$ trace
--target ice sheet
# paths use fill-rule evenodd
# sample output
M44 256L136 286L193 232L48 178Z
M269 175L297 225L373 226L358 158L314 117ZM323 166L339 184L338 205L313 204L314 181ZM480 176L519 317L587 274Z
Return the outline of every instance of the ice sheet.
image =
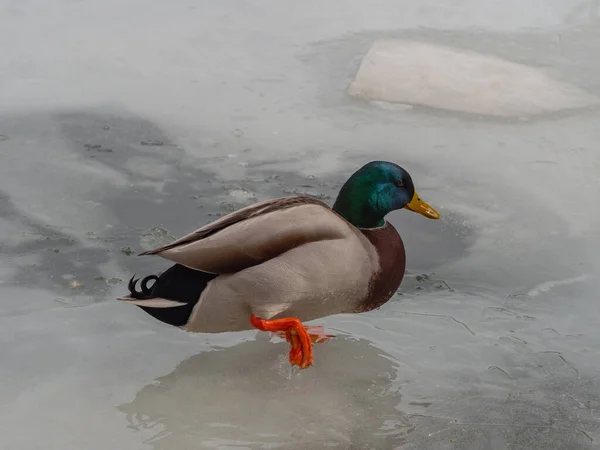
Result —
M538 68L550 76L600 96L596 3L564 1L455 2L415 1L344 2L323 6L322 2L154 2L0 0L0 79L0 449L170 449L204 448L503 449L594 449L600 437L598 297L600 200L598 111L561 112L535 119L492 119L421 108L381 108L348 98L347 89L369 47L379 39L400 39L472 51ZM271 197L306 191L331 202L348 173L372 158L394 160L409 170L422 196L443 214L437 223L404 211L389 215L407 243L408 274L398 294L380 310L357 316L338 316L316 321L338 337L316 348L316 366L301 373L291 373L285 361L286 346L256 332L193 336L158 323L138 309L115 302L129 276L165 269L165 262L131 256L153 240L178 236L239 206Z

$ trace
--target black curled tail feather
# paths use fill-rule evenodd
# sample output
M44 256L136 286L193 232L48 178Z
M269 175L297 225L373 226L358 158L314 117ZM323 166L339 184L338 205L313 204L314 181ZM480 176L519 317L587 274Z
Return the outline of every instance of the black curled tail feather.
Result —
M129 282L128 287L131 299L140 300L159 299L168 300L184 304L176 307L160 307L144 306L143 302L137 303L137 306L158 320L171 325L180 327L186 324L203 291L211 280L217 277L217 275L192 269L176 263L160 275L150 275L141 279L140 285L141 291L136 287L140 279L136 279L134 275ZM151 281L155 282L149 287Z
M139 299L149 299L154 298L152 294L156 287L159 281L159 277L155 275L149 275L143 278L140 284L141 289L142 290L138 291L136 286L139 279L135 279L135 274L130 280L128 284L128 289L132 298ZM149 288L147 284L151 281L154 281L154 284Z

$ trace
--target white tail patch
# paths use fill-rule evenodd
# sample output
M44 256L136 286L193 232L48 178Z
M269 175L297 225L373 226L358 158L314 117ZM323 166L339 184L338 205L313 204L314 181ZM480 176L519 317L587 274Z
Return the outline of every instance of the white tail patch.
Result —
M144 307L153 308L170 308L187 305L185 303L162 298L140 299L136 299L128 296L124 297L118 298L118 300Z

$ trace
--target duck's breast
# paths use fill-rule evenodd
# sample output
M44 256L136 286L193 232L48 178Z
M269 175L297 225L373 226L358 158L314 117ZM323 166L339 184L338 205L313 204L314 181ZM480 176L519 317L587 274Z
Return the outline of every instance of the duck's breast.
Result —
M398 232L390 223L386 221L384 226L377 228L360 230L363 234L375 248L379 258L379 269L372 275L369 288L369 292L363 301L359 302L355 312L365 312L378 308L384 304L392 297L399 287L403 279L406 265L406 257L404 244Z

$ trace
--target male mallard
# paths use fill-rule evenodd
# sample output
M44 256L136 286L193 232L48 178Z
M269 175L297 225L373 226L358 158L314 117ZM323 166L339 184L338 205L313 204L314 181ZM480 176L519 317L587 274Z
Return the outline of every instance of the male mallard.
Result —
M304 369L313 363L311 336L302 322L340 313L356 313L370 311L386 303L398 288L405 273L405 251L402 239L396 230L384 217L393 210L405 208L431 219L439 219L439 214L418 196L410 175L401 167L391 162L375 161L367 164L352 175L343 186L332 208L319 200L308 196L295 196L264 201L244 208L223 217L169 244L139 255L158 255L176 263L159 276L149 275L141 281L141 291L136 290L137 279L132 278L129 284L130 295L119 299L138 306L160 321L193 332L213 333L256 329L283 333L292 346L288 360Z

